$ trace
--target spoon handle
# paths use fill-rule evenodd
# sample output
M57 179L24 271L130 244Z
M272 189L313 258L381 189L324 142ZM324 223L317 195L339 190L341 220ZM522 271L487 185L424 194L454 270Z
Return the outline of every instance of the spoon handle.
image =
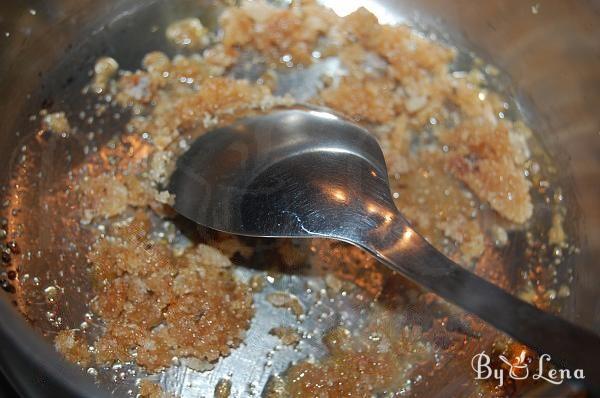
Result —
M538 309L532 305L515 297L502 289L458 265L438 251L419 235L399 216L384 230L377 228L360 245L372 253L388 266L443 298L469 312L542 354L549 354L553 363L572 370L571 375L577 369L583 369L586 383L600 384L600 338L593 333L583 329L561 318Z

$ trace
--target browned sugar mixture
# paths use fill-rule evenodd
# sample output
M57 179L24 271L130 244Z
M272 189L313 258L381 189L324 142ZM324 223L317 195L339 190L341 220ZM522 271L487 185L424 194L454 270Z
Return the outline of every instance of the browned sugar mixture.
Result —
M117 61L107 57L98 60L89 92L112 96L114 104L133 113L125 134L96 153L87 166L77 170L82 225L102 223L108 226L98 235L87 255L96 296L89 309L104 322L104 333L87 349L85 332L73 330L60 331L54 342L67 359L85 366L132 362L152 373L171 366L174 357L187 359L189 368L205 370L240 345L253 316L253 292L260 292L265 282L254 277L248 286L235 278L230 257L237 253L249 258L254 250L233 237L222 237L208 245L196 243L181 250L152 235L154 219L171 219L173 199L164 188L176 159L197 135L249 113L264 112L276 106L293 104L295 98L275 96L278 68L310 65L330 56L339 56L346 74L338 79L324 78L320 92L309 101L330 108L369 128L380 142L386 158L396 204L422 235L461 264L472 266L501 284L503 276L488 267L494 257L494 241L506 244L506 229L522 227L532 216L531 184L524 171L530 155L527 142L531 133L523 123L498 117L505 105L496 94L487 89L481 72L454 73L449 70L456 51L426 38L406 26L380 25L375 16L363 8L343 18L309 0L280 9L258 0L227 8L219 18L221 34L213 37L197 18L188 18L166 28L166 37L187 54L171 58L160 52L147 53L137 71L119 70ZM432 360L438 337L412 326L392 327L395 310L385 309L357 332L338 327L323 337L330 353L318 361L300 361L281 375L273 375L264 396L282 397L349 396L361 397L400 390L416 366ZM376 299L384 288L386 277L369 256L347 245L320 241L299 245L281 241L279 251L285 263L306 264L315 256L332 270L325 281L332 297L351 286ZM229 72L245 53L258 54L271 68L256 82L231 78ZM267 298L272 305L289 309L301 320L306 308L288 292L275 292ZM64 113L46 114L42 128L58 134L69 134L70 128ZM276 324L270 333L293 347L301 338L301 332ZM482 225L481 204L491 209L498 222L493 225L495 236L488 236ZM140 388L141 396L162 396L160 387L145 381ZM428 294L412 297L420 306L438 303L439 299ZM558 242L565 237L559 219L551 235ZM223 381L217 396L227 396L232 386ZM375 58L378 68L366 68Z
M357 336L352 336L348 330L340 327L333 329L324 337L330 356L317 364L305 361L293 366L286 372L285 379L288 393L293 397L321 396L324 390L328 391L329 396L341 397L346 396L371 396L400 389L404 384L410 368L420 361L427 361L431 356L431 347L422 342L420 330L407 327L398 331L390 320L384 317L373 321Z
M124 362L131 359L131 350L136 349L136 362L150 371L156 371L170 364L173 357L194 358L210 363L227 354L231 348L239 345L253 313L251 297L246 286L236 281L228 268L231 264L228 258L212 247L199 244L176 257L167 245L144 240L144 235L149 232L135 224L144 222L135 219L126 228L140 230L132 235L127 231L127 237L133 236L134 241L121 238L108 238L98 242L89 258L94 267L94 275L99 295L91 307L107 324L106 333L94 344L97 352L96 360L102 363Z

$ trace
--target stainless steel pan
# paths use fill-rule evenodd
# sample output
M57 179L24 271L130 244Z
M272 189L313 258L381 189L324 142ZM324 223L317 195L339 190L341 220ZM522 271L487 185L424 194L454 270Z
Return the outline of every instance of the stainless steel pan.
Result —
M0 197L9 200L0 214L14 207L14 193L19 192L21 212L9 215L29 229L23 246L33 257L19 273L39 280L38 299L43 303L42 288L61 273L66 291L58 313L48 319L45 305L29 305L28 323L14 307L15 294L8 291L0 302L0 360L2 370L21 394L28 396L103 396L107 391L125 395L134 386L125 368L100 373L100 390L78 371L60 359L48 343L52 336L52 324L59 316L68 325L85 311L85 300L90 300L89 283L82 273L72 272L71 264L77 263L76 251L62 246L73 232L65 218L59 202L41 207L42 198L69 169L83 158L81 141L71 140L58 145L36 147L33 137L40 122L29 118L43 108L77 111L90 105L81 101L79 91L90 79L89 73L96 58L108 54L116 58L124 69L135 69L146 52L157 49L170 50L161 33L169 22L193 14L199 16L211 28L220 7L207 1L115 0L99 2L88 0L29 1L5 2L0 5L0 183ZM325 3L343 12L364 4L385 22L408 21L425 32L436 32L445 40L462 48L472 50L485 60L500 67L514 91L510 92L558 166L557 184L563 187L567 213L566 227L578 250L566 254L559 273L560 282L569 283L572 294L563 306L562 315L593 330L600 331L600 304L597 299L600 276L597 263L600 253L600 118L600 3L594 1L548 0L542 2L490 0L485 2L427 0L331 1ZM208 374L195 374L176 369L161 376L160 381L170 389L183 391L182 396L211 395L217 380L224 375L232 378L238 395L259 394L271 371L283 371L290 361L309 354L318 356L324 349L319 343L309 344L302 349L275 355L270 370L258 371L268 349L251 339L267 332L259 327L275 316L258 298L257 328L251 330L248 343ZM427 389L428 396L461 395L460 385L472 376L464 372L450 373ZM120 128L120 123L99 118L97 144L101 145ZM23 154L35 159L37 176L28 175L20 165ZM291 276L278 283L299 293L302 285ZM354 303L342 302L322 311L337 311ZM504 254L516 260L519 252L513 247ZM564 391L544 391L539 394L563 395ZM9 179L21 170L20 180ZM515 273L523 270L515 260Z

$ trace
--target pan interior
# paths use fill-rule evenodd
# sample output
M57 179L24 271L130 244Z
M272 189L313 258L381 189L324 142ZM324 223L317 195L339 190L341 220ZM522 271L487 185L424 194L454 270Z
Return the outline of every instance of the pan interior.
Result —
M85 329L90 341L102 333L103 323L92 314L89 306L94 297L86 256L93 241L92 227L82 225L78 216L78 204L70 174L88 163L88 153L105 151L110 156L115 147L115 137L122 134L132 114L116 109L101 110L107 101L94 95L81 95L81 89L88 83L96 56L108 53L120 63L121 69L135 70L146 52L160 50L171 56L177 52L164 38L164 31L171 22L190 15L198 16L208 29L216 29L216 19L222 9L220 5L199 6L194 2L155 1L122 15L75 46L44 78L51 92L38 93L48 111L64 111L76 133L65 137L39 135L40 116L35 109L23 116L18 148L11 160L12 179L4 188L1 213L7 220L8 239L17 241L19 249L3 276L5 290L37 331L52 343L58 332L66 328ZM438 324L450 325L433 345L435 362L413 364L420 369L406 379L406 389L422 394L433 393L442 385L451 385L458 391L464 383L471 381L470 354L487 349L497 333L476 322L464 322L469 317L446 303L408 309L405 304L417 296L426 296L422 289L373 263L362 288L339 285L330 278L333 269L345 261L351 248L330 242L302 240L289 242L250 238L243 243L254 248L253 256L236 260L235 274L244 282L258 276L266 281L264 288L253 293L255 313L242 345L217 361L212 370L199 371L175 358L172 366L163 372L149 375L131 363L112 366L89 366L87 373L118 396L134 395L141 378L157 381L165 390L183 397L211 396L222 379L231 379L234 396L261 395L270 377L285 373L291 364L308 358L321 359L329 352L322 338L340 326L350 330L359 330L384 312L395 316L382 319L387 329L425 332ZM539 141L533 138L530 143L539 177L536 188L532 190L535 212L527 228L510 230L507 245L495 251L500 263L510 264L504 272L511 289L519 291L531 277L543 285L553 309L558 311L568 294L572 257L578 245L572 224L565 224L570 240L567 246L558 249L544 242L554 216L565 196L572 195L555 184L552 161ZM278 71L278 94L289 93L299 100L305 100L317 91L326 75L328 79L340 79L339 58L330 57L309 67ZM489 87L505 96L507 104L506 118L521 118L521 112L507 77L495 71L468 51L460 49L454 68L457 73L477 67L485 76ZM176 217L172 223L155 222L154 236L169 238L174 245L185 245L189 242L210 242L216 238L214 232L201 229ZM268 296L281 291L295 295L307 311L302 317L272 305ZM233 76L255 81L263 75L262 65L248 55L229 72ZM405 15L387 13L386 18L396 21L410 21L423 35L452 44L451 39ZM275 326L287 326L298 330L301 336L298 345L287 346L269 332ZM380 290L370 290L374 275L382 278ZM469 342L468 348L449 343L458 339ZM352 251L353 261L367 262L366 258ZM282 259L282 252L290 253L291 259ZM18 272L15 280L9 277L10 271ZM432 374L436 381L423 383ZM435 370L442 362L446 370ZM308 261L301 253L311 253ZM106 228L100 223L93 228Z

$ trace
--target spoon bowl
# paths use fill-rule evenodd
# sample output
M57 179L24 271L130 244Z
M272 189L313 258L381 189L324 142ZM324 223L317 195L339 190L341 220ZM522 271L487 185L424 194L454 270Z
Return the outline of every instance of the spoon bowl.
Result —
M181 214L203 225L218 230L241 235L268 237L307 237L324 236L351 241L379 224L375 213L389 216L396 212L387 182L388 178L382 151L374 138L362 129L331 114L317 110L288 109L267 115L243 120L233 125L211 131L199 138L179 160L177 169L171 178L170 190L177 196L175 208Z

